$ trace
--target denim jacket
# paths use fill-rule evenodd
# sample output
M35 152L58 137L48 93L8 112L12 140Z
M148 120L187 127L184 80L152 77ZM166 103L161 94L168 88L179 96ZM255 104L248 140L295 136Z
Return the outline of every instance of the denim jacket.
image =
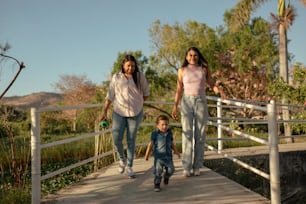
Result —
M158 130L153 131L151 135L151 141L154 141L154 147L153 152L155 160L156 159L172 159L172 147L171 147L173 139L173 135L171 130L170 129L165 133L163 133Z

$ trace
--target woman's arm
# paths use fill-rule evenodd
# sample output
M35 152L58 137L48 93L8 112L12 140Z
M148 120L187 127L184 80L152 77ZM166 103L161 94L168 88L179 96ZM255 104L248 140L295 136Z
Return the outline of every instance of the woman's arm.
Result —
M175 143L172 141L171 145L174 152L174 155L175 153L178 157L179 158L180 158L180 154L177 149Z
M175 98L174 103L172 114L172 118L176 120L177 118L177 108L182 96L183 92L183 70L184 70L183 68L179 68L178 73L177 85Z
M143 97L144 101L148 99L146 98L148 98L150 94L149 85L148 81L143 73L140 73L140 85L143 93Z
M145 160L148 160L150 153L153 147L153 141L151 141L148 145L147 150L146 148Z
M107 112L110 106L111 102L111 100L107 99L106 100L104 106L103 111L99 119L99 121L102 121L106 119L107 117Z

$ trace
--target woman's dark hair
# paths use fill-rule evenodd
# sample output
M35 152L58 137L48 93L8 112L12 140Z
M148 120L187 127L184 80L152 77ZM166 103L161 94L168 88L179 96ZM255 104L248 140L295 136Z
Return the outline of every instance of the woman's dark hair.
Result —
M186 67L189 64L187 60L186 61L186 56L187 56L189 51L191 51L191 50L196 52L198 54L199 58L199 65L205 68L208 68L208 62L201 53L198 48L194 47L189 47L191 48L188 48L186 52L184 61L182 65L182 67Z
M125 62L131 61L135 63L135 69L132 75L134 82L138 88L140 87L140 83L138 78L139 76L138 71L139 73L139 70L136 59L135 58L133 55L126 55L123 59L121 65L121 67L122 73L126 73L125 72L123 67Z

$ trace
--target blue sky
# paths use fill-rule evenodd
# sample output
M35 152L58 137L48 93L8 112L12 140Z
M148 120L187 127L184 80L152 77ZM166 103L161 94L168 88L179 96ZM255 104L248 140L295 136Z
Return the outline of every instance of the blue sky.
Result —
M56 91L52 85L58 81L60 75L68 74L85 75L94 83L99 84L109 77L113 64L116 60L118 52L141 50L145 56L150 56L152 46L148 31L154 21L160 19L162 24L166 23L171 24L178 22L182 24L190 19L206 24L213 29L223 24L223 17L224 11L233 7L239 1L233 0L132 0L127 1L123 0L0 0L0 44L4 45L7 41L12 47L6 54L13 56L25 63L26 67L21 73L17 80L5 96L20 96L43 91L52 92ZM295 56L294 61L301 62L306 66L306 42L305 38L306 34L305 24L306 10L297 0L292 0L293 4L297 9L298 15L295 22L288 33L288 37L291 41L288 48ZM10 64L0 63L0 94L4 90L18 69ZM270 20L270 12L277 13L277 0L270 0L260 8L254 15Z

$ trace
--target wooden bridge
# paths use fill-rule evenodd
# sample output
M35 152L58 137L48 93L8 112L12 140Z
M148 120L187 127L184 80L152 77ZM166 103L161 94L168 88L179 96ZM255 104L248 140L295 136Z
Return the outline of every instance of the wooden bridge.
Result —
M49 204L53 203L82 204L119 204L123 203L130 204L148 204L152 203L183 204L187 203L192 204L257 204L263 204L272 203L268 199L221 175L205 167L201 169L202 171L200 176L192 176L187 178L182 175L183 171L180 159L176 158L175 163L176 171L167 186L161 185L162 190L159 192L153 192L153 177L152 170L153 158L150 158L148 162L143 159L136 159L134 165L134 169L137 174L137 179L128 179L126 175L122 174L118 174L117 167L117 163L90 175L85 178L80 182L42 199L42 203ZM230 149L225 150L226 153L236 156L247 155L268 154L268 148L264 146L250 147ZM279 144L279 152L285 152L302 150L306 150L306 142L303 143ZM220 156L211 151L206 151L204 156L208 159L220 158Z
M270 203L269 200L234 182L222 176L207 168L203 168L200 176L184 177L181 163L179 159L175 159L176 172L170 179L168 186L161 184L161 192L154 192L153 187L153 170L152 168L153 158L150 158L148 162L143 159L135 159L134 170L137 174L137 179L128 179L126 175L118 173L116 164L92 174L84 179L79 183L63 190L44 199L42 203L101 204L132 204L169 203L181 204L186 203L195 204L199 203L212 204L236 204L240 203L249 204L257 204Z

